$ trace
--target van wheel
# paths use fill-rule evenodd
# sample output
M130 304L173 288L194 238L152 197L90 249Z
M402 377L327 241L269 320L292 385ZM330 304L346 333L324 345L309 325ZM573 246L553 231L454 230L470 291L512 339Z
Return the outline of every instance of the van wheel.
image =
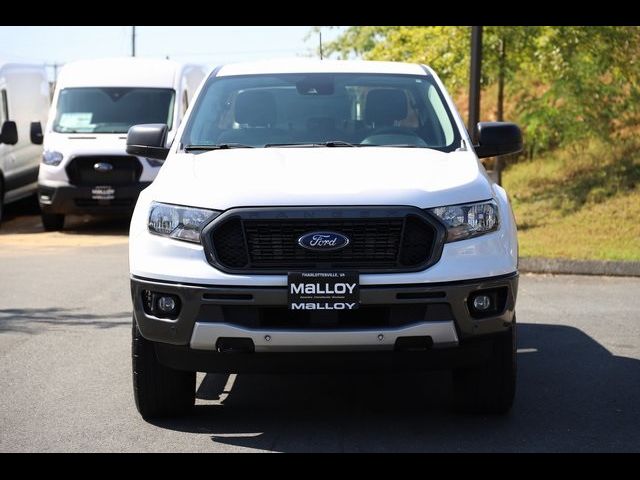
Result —
M59 231L63 229L64 225L65 215L63 214L48 214L42 213L41 216L43 226L45 231Z
M516 328L515 323L510 331L500 335L494 339L491 357L484 364L474 368L459 369L453 370L453 384L454 404L457 411L468 413L501 414L507 413L512 406L515 394L516 378Z
M145 420L157 418L181 415L187 413L193 408L195 401L196 372L188 372L171 369L159 363L156 356L153 343L142 336L138 328L134 316L132 332L132 371L134 396L137 410Z

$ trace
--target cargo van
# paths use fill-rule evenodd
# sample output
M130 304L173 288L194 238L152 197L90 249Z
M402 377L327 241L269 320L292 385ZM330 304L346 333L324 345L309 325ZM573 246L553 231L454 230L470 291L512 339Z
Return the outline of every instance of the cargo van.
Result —
M127 155L125 151L126 135L132 125L143 123L167 123L166 145L169 146L193 96L208 71L202 66L184 64L168 60L132 58L79 61L67 64L60 71L46 128L44 150L38 180L38 194L44 229L48 231L63 229L66 214L130 214L134 207L139 193L153 181L163 162L142 156Z
M44 66L25 64L0 62L0 223L2 219L4 205L32 195L36 193L39 164L42 156L43 126L46 122L50 103L49 84Z

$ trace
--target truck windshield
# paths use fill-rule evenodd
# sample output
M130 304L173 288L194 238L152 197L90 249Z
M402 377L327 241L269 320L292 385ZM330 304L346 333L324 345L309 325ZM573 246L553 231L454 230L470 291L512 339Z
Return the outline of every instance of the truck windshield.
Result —
M395 146L418 147L452 151L460 145L460 136L444 97L431 76L353 73L315 73L311 74L268 74L214 77L205 84L181 140L181 147L192 151L194 146L205 151L207 146L237 145L257 147L291 146L296 147L323 146Z
M172 125L174 98L175 92L171 89L149 88L129 88L94 87L90 88L70 88L61 90L59 96L56 116L53 126L53 130L60 133L126 133L132 125L147 123L160 123L167 124L170 130Z

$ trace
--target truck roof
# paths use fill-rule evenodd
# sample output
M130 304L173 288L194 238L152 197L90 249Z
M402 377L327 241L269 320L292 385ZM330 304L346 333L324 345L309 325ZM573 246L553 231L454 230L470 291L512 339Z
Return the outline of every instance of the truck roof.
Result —
M171 60L127 57L123 58L114 58L76 61L67 64L61 69L57 81L58 88L99 86L97 87L138 87L161 88L172 88L177 80L177 74L186 65Z
M243 75L277 73L371 73L394 74L428 75L425 69L419 64L397 62L350 60L322 60L306 58L294 58L292 59L260 60L261 61L226 64L218 71L217 76Z

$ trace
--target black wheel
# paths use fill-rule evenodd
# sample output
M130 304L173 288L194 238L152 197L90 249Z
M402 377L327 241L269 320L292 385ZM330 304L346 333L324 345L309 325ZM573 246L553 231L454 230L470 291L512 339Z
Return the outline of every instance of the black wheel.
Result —
M475 368L459 369L453 371L453 391L456 410L467 413L504 414L508 412L512 406L515 394L516 378L516 329L515 322L513 327L507 332L496 337L493 342L492 354L487 362Z
M63 229L64 225L65 215L63 214L48 214L42 213L41 217L43 225L45 231L59 231Z
M156 356L153 342L145 339L140 333L134 318L132 332L132 369L134 397L137 409L144 419L149 419L181 415L187 413L193 408L195 401L196 372L187 372L175 370L164 366L159 363Z

